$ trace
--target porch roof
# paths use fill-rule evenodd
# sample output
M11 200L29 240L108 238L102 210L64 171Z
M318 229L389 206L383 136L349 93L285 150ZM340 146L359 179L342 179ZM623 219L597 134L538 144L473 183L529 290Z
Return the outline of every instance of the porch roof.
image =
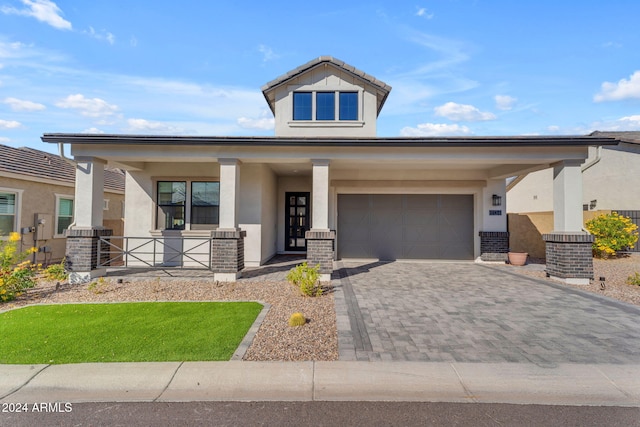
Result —
M363 138L305 137L245 136L207 136L153 135L99 134L69 133L46 133L40 138L43 142L54 143L110 145L108 144L140 145L206 146L266 146L303 147L316 146L329 147L333 146L342 147L458 147L554 147L616 145L621 141L617 138L612 136L597 135L577 136L485 136L463 137L385 137Z

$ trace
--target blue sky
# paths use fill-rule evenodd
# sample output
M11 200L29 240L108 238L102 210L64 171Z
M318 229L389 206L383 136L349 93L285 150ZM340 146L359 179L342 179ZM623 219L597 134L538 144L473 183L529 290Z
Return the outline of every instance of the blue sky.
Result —
M0 0L0 144L55 150L38 139L44 132L69 132L201 135L273 135L273 118L260 90L261 85L320 55L333 55L394 87L378 120L378 136L510 135L585 134L595 130L640 130L640 32L637 28L640 4L637 0L530 1L476 0L284 2L233 1L53 0Z

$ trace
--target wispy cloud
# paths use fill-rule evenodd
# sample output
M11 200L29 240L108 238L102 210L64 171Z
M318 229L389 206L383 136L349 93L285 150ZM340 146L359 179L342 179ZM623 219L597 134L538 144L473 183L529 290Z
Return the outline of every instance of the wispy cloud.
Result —
M463 136L472 134L471 130L466 126L463 126L456 124L422 123L424 124L419 124L415 127L405 127L400 130L400 135L408 137L416 137L445 136Z
M2 102L10 106L13 111L38 111L45 110L46 106L42 104L26 100L21 100L16 98L8 97L10 98L5 98Z
M446 118L453 121L482 121L495 120L496 116L490 112L483 112L471 105L459 104L452 102L447 102L446 104L434 108L435 115Z
M112 33L105 30L97 31L92 27L90 25L89 30L82 32L84 33L95 39L103 41L107 41L110 45L114 45L115 43L115 37Z
M132 118L127 120L128 126L127 131L135 133L143 133L166 134L184 134L185 130L175 126L162 122L145 120L145 119Z
M16 129L22 127L22 125L20 122L13 120L1 120L0 118L0 129Z
M112 116L118 111L118 107L110 104L99 98L91 98L93 99L86 98L81 94L73 94L75 95L70 95L55 104L58 108L77 110L83 116L94 118L102 118Z
M416 14L414 15L427 19L431 19L435 16L434 13L430 12L425 8L418 8Z
M517 98L512 97L507 95L497 95L494 97L496 104L496 108L505 111L511 110L517 101Z
M19 0L27 7L18 9L10 6L3 6L0 9L4 14L13 14L32 17L57 29L64 30L72 30L72 24L63 18L61 9L53 1L47 0Z
M273 49L268 46L261 44L258 47L258 51L262 54L263 58L263 62L266 62L280 58L280 55L276 54L273 50Z
M640 99L640 71L636 71L627 79L623 78L616 83L608 82L602 83L600 92L594 96L594 102L615 101L629 99Z

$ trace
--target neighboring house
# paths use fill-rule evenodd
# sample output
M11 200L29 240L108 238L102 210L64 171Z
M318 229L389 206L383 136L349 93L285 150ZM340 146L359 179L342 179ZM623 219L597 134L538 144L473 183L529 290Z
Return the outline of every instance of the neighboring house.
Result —
M582 209L570 193L580 186L579 165L587 158L589 147L617 143L617 139L593 136L501 137L376 137L376 121L392 88L387 84L333 57L319 57L266 84L261 90L275 118L275 137L43 134L43 142L69 144L77 162L77 195L92 201L81 211L76 208L76 223L68 237L68 255L73 262L74 280L83 281L104 273L102 266L81 242L91 240L94 248L109 240L110 231L101 229L100 211L96 208L102 189L101 164L126 169L126 240L147 239L145 256L130 250L123 254L132 263L150 262L148 252L153 252L153 265L164 266L190 262L191 239L203 239L211 249L210 266L218 280L236 280L245 266L259 266L276 254L305 253L311 265L320 264L324 280L332 273L334 259L362 258L388 260L402 259L503 260L508 249L505 197L505 178L557 165L557 185L564 189L555 203L560 207L558 233L548 236L561 255L577 250L564 244L568 236L586 246L590 242L575 219ZM582 281L592 273L591 257L584 256L585 270L577 275ZM577 273L552 270L552 275L569 280ZM167 257L167 251L180 255Z
M36 262L47 264L63 260L65 253L65 229L74 222L75 188L75 167L59 156L29 148L16 148L0 145L0 239L4 239L12 232L20 232L22 237L21 241L22 249L37 247ZM104 209L105 226L122 230L124 195L124 173L117 170L106 170L104 184L105 191L102 208Z
M593 147L589 147L589 156L581 166L583 185L581 203L584 212L584 219L588 220L601 211L616 211L632 217L638 222L640 215L640 156L640 132L595 132L590 135L597 137L614 137L620 141L619 145ZM552 227L549 220L554 209L553 204L554 193L553 188L553 167L519 176L507 185L507 209L509 213L527 215L537 230L538 238ZM538 256L542 250L542 243L514 241L512 246L519 246L519 250L533 250ZM535 241L535 232L531 237ZM514 217L514 222L519 219ZM638 245L633 249L638 250Z

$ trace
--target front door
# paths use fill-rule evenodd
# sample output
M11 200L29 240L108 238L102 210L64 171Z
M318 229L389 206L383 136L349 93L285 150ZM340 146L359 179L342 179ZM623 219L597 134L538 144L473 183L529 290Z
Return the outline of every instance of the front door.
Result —
M287 192L286 194L285 239L285 251L306 251L306 243L305 234L309 229L309 213L310 192Z

